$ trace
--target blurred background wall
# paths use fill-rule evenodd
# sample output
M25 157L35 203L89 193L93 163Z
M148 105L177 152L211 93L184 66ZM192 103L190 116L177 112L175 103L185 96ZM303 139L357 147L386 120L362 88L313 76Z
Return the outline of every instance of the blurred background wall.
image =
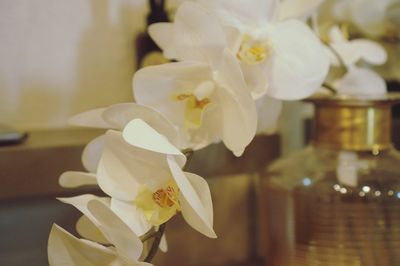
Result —
M68 118L73 114L96 107L101 107L114 103L132 100L131 81L134 70L134 40L137 33L143 30L147 6L145 0L70 0L66 1L54 0L1 0L0 8L0 123L23 129L54 128L65 126Z

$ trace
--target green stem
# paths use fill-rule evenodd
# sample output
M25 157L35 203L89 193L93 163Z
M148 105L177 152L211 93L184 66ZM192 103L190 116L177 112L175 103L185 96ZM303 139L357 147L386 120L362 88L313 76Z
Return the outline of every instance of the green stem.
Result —
M323 83L322 86L324 87L334 94L337 94L337 90L331 85L327 83Z
M335 56L338 60L340 65L344 68L346 74L348 72L348 68L345 63L343 59L336 49L331 46L328 42L323 41L323 42L327 47L327 48L331 50L331 51Z
M160 226L158 231L152 231L144 235L141 240L144 242L152 238L154 238L150 250L145 259L144 262L151 262L158 250L160 243L162 237L165 231L166 225L166 223L165 223L161 225ZM184 170L186 169L189 163L193 156L194 151L191 149L187 149L182 151L182 153L186 156L187 160L185 166L184 165Z
M145 259L144 262L151 262L157 252L163 235L166 227L166 223L160 225L159 229L155 234L154 240L150 249L150 250Z
M159 231L155 231L154 228L152 230L145 234L141 237L140 238L143 243L152 238L156 236L158 232Z

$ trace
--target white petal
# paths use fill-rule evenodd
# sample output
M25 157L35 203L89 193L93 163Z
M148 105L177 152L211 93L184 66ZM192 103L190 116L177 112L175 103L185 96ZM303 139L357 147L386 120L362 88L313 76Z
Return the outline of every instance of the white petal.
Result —
M172 156L168 156L168 163L170 167L172 175L180 191L181 195L180 201L182 209L182 213L185 219L192 227L208 237L212 238L216 237L213 227L212 202L211 197L207 183L194 174L185 174L176 163Z
M305 19L312 15L312 13L316 12L317 10L324 0L284 0L280 6L279 13L279 18L280 20L292 18Z
M195 130L189 132L189 147L194 150L198 150L203 148L213 143L221 141L222 131L222 117L219 104L216 104L211 107L207 108L204 112L202 125L199 129Z
M116 257L113 251L97 243L78 239L54 223L51 230L48 243L48 250L49 266L109 266L114 261Z
M78 114L74 116L69 119L69 124L76 126L90 127L99 128L111 128L111 127L107 122L103 120L102 115L102 114L106 108L97 108L99 109L95 109Z
M92 200L88 202L87 208L93 216L98 220L100 224L99 228L105 236L116 248L117 253L122 257L127 259L129 261L137 261L141 254L143 249L143 245L141 241L138 237L110 208L100 201L96 200Z
M174 27L175 40L174 44L178 54L177 60L189 60L207 63L213 65L217 65L221 54L223 50L227 45L224 35L224 30L216 17L209 13L198 4L193 2L184 2L177 11L175 18Z
M379 96L386 93L386 84L382 77L381 77L376 73L371 70L364 68L353 67L349 71L344 77L335 81L333 85L337 90L340 94L351 95L364 95Z
M265 96L256 101L258 117L257 129L257 133L264 134L268 134L272 133L276 130L278 119L280 115L282 108L282 101L272 98L268 96Z
M56 198L60 201L73 206L79 210L82 213L94 224L98 227L99 226L99 222L95 218L90 212L87 207L88 202L91 200L95 199L103 202L106 204L110 204L110 199L108 198L103 198L88 194L84 194L84 195L66 198Z
M123 137L126 142L136 147L164 154L179 155L183 155L175 146L170 143L166 137L160 134L154 129L141 119L134 119L127 124L123 131Z
M76 229L79 234L86 239L100 243L105 244L110 244L108 240L105 238L103 234L98 228L87 216L83 215L78 219L78 221L76 225Z
M140 70L135 73L133 80L134 97L138 103L149 106L157 110L168 118L174 125L183 126L184 108L184 104L172 98L179 92L187 91L195 87L204 80L209 80L211 75L208 65L190 62L180 62L178 63L173 63L156 66L147 67Z
M238 26L239 22L250 27L254 27L261 26L270 21L274 19L278 15L277 11L278 11L279 0L267 0L269 1L261 0L228 0L230 1L222 0L198 0L199 3L204 6L208 9L217 13L221 20L225 23Z
M212 74L208 65L196 63L180 62L145 68L136 72L133 83L135 96L137 102L154 108L165 115L173 124L179 127L182 142L187 142L179 148L186 148L199 149L211 143L216 140L216 134L220 131L213 127L206 129L206 125L204 125L205 130L202 130L203 126L198 130L188 132L184 125L184 117L185 103L174 99L178 94L192 92L198 85L207 80L212 80ZM220 119L213 114L212 122L206 117L211 108L220 108L211 105L205 110L203 122L214 125L216 120Z
M168 138L168 140L174 144L179 145L180 140L177 131L169 120L165 116L154 109L146 106L133 103L123 103L114 105L106 109L103 113L103 117L109 124L113 125L121 130L132 120L138 118L143 120L157 131Z
M347 42L347 41L344 35L339 27L340 26L335 25L331 27L329 31L329 38L330 42L336 44L336 43L340 43Z
M125 142L120 132L114 131L107 131L105 145L98 169L97 174L97 181L102 190L109 195L120 200L133 201L136 197L137 192L141 184L146 184L152 187L152 183L165 182L168 175L168 170L165 155L137 148Z
M252 98L256 100L262 97L267 93L269 84L268 77L269 76L265 74L267 68L265 64L251 65L248 64L244 62L241 62L241 68L248 88L250 88L251 92Z
M329 59L320 41L312 31L305 24L298 21L290 20L275 25L275 29L271 33L271 40L273 48L273 54L271 60L269 72L269 78L270 84L268 90L268 94L274 98L286 100L295 100L304 98L309 96L319 89L326 77L329 69Z
M122 201L115 199L111 199L111 208L138 236L142 236L149 231L152 225L148 223L144 216L142 211L138 210L134 202L128 202Z
M360 40L355 40L351 42L352 46L354 46L354 50L358 52L360 54L360 58L369 63L375 65L381 65L385 63L387 59L387 54L384 48L379 44L375 42L364 39L358 39Z
M148 29L148 33L157 45L163 50L164 54L167 58L173 58L177 56L173 45L174 37L174 27L173 23L159 22L161 23L155 23L150 25ZM169 50L171 49L172 51Z
M246 87L238 62L232 54L226 50L225 50L222 64L218 71L218 76L219 82L223 88L218 89L217 93L219 100L220 107L222 111L223 135L222 139L224 143L236 156L240 156L243 152L246 146L251 142L255 135L257 124L257 116L255 104L249 92ZM241 127L241 131L237 129Z
M104 135L102 135L94 139L88 144L87 144L82 153L81 159L82 163L86 170L92 173L96 173L99 162L101 157L102 151L104 147Z
M165 232L162 237L159 245L159 249L163 252L165 253L168 252L168 245L167 240Z
M69 188L74 188L82 186L91 185L97 185L96 175L91 173L80 172L72 171L67 171L62 174L59 179L59 183L62 187Z
M386 15L387 9L392 1L393 0L382 0L376 1L352 1L351 9L352 19L355 25L367 34L376 36L384 34L387 28L386 25Z

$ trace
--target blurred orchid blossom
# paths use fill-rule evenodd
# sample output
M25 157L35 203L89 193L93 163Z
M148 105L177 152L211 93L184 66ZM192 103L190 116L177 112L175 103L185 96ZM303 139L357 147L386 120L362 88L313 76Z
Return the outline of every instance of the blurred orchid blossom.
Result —
M229 48L239 62L247 84L251 91L253 98L257 99L266 94L277 99L292 100L304 98L310 95L320 87L328 71L329 62L319 40L311 30L302 21L292 20L278 21L279 15L279 1L255 0L251 1L243 0L232 1L220 0L200 0L196 3L186 2L178 9L174 23L164 23L152 25L149 30L150 34L156 42L163 49L166 56L173 59L207 62L213 65L219 62L223 49Z
M379 96L387 92L386 84L383 78L373 71L367 68L361 68L353 65L343 77L338 79L333 82L333 86L336 88L338 93L346 95L362 95Z
M361 60L373 65L381 65L385 63L387 59L387 54L384 48L379 44L373 41L366 39L362 39L348 40L346 35L342 32L338 26L333 26L329 32L329 44L339 55L346 67L348 67L355 64ZM329 53L331 62L334 66L340 66L340 62L337 56L330 51Z
M84 239L78 239L57 225L53 225L49 238L48 245L48 254L50 266L75 266L79 265L106 266L151 266L152 264L144 262L138 262L143 250L143 245L141 241L138 237L109 207L109 203L103 199L98 198L90 195L84 195L71 199L65 199L65 202L72 204L83 212L92 222L104 236L113 246L104 246L94 242Z
M173 63L145 68L136 72L133 81L134 95L138 103L154 108L162 113L186 135L188 147L197 150L221 139L229 150L239 157L255 135L257 124L257 116L255 104L249 92L243 79L239 64L235 58L229 51L225 50L221 56L221 61L217 64L209 64L198 62L185 62Z
M362 31L366 34L373 36L379 36L386 35L396 28L393 29L387 18L387 14L390 10L390 6L396 2L398 3L398 0L350 0L352 1L344 0L338 0L333 6L332 12L334 17L342 21L348 21L352 22Z
M338 93L350 95L380 95L386 93L386 84L382 77L370 69L356 65L359 61L363 61L372 65L380 65L385 63L387 59L387 52L378 43L365 39L347 40L346 37L338 27L334 25L329 32L330 43L329 44L335 52L334 54L331 49L327 49L329 55L330 55L332 66L339 66L342 62L347 69L347 73L342 77L332 82Z
M306 19L316 13L318 8L322 5L325 0L282 0L278 12L279 10L279 20L289 19L291 18L302 19Z

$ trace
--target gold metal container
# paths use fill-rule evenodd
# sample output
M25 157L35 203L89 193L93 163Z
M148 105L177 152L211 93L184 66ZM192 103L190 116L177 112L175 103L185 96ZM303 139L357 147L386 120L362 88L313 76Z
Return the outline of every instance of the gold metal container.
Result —
M265 252L268 266L313 265L333 266L372 265L400 265L400 190L400 155L391 145L391 106L399 101L399 95L391 95L381 99L318 96L308 100L316 105L315 114L314 133L311 145L289 157L278 160L265 170L261 183L263 221L262 226L266 237Z

